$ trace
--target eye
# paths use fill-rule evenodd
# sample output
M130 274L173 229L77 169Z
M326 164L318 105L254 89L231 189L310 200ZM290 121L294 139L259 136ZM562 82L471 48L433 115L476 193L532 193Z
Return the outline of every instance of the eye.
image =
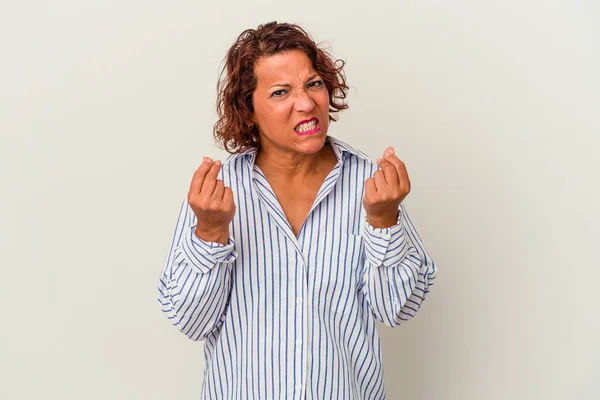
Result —
M308 86L311 87L321 87L323 85L323 81L322 80L318 80L316 81L310 82Z
M280 97L284 95L286 91L287 90L276 90L278 91L274 91L271 95L271 97Z

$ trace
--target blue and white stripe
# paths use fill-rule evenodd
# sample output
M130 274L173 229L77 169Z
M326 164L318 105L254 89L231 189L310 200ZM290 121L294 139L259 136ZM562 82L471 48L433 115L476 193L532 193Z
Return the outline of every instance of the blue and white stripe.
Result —
M378 168L367 156L339 140L327 137L339 162L325 180L297 238L294 234L269 184L254 161L256 152L249 151L231 156L223 165L219 177L233 190L237 211L230 227L230 242L226 245L205 242L195 235L196 217L185 200L182 205L171 245L159 282L159 301L168 318L180 331L193 340L205 340L206 369L200 399L385 399L380 341L376 328L376 319L390 326L397 326L415 315L433 283L437 269L401 203L397 226L383 229L372 228L367 222L362 202L365 182Z

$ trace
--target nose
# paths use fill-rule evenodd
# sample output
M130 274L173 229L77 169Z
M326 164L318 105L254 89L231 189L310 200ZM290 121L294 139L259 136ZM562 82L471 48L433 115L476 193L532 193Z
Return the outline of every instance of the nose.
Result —
M307 113L313 110L315 103L313 99L311 98L310 94L305 91L307 90L300 90L296 92L296 96L294 106L296 110L301 113Z

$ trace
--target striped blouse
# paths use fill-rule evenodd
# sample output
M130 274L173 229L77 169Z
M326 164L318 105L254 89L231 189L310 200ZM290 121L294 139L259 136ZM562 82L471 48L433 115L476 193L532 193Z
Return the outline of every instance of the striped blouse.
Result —
M293 232L275 195L263 173L254 163L256 152L251 150L230 156L223 164L219 178L232 189L237 210L230 227L230 239L227 245L202 241L195 233L196 218L187 201L183 202L167 258L158 283L158 299L163 311L174 326L192 340L205 340L205 370L200 399L386 399L383 377L381 344L376 328L376 319L393 328L414 316L433 284L437 269L401 203L396 226L388 228L374 228L367 223L362 201L365 181L379 168L365 154L330 136L328 141L339 161L324 181L297 237Z

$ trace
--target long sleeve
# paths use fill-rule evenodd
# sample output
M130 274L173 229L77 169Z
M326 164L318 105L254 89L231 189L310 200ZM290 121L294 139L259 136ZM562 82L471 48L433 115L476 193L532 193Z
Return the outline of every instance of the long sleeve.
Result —
M201 340L221 325L224 319L225 308L229 298L231 289L231 267L237 255L234 249L234 242L230 239L227 245L205 242L195 234L196 218L188 203L184 201L181 208L170 248L158 284L158 299L163 311L174 326L192 340Z
M362 290L375 317L388 326L395 327L414 316L429 292L436 275L436 266L424 246L403 205L401 204L398 217L397 224L388 228L375 228L366 222L362 234L365 246L365 261Z

